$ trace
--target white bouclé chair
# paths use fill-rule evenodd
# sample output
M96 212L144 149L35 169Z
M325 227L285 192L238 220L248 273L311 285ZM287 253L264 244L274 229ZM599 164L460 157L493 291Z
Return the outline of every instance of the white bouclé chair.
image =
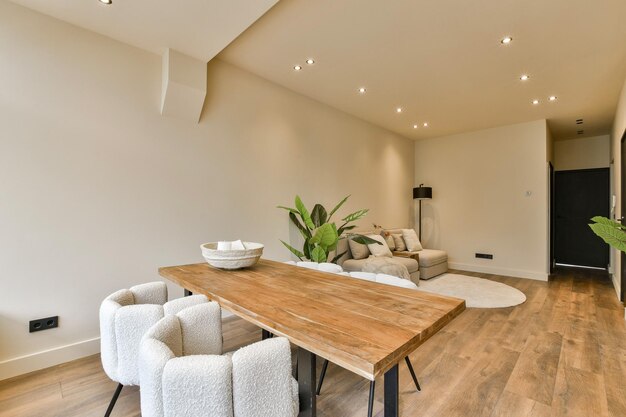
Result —
M117 387L106 412L105 417L109 416L124 385L139 385L138 358L139 346L144 333L153 325L167 314L174 314L187 307L198 304L209 302L205 296L199 295L182 298L167 302L167 288L164 282L152 282L117 291L106 298L101 304L99 313L100 323L101 353L102 365L109 378L118 383Z
M298 413L297 385L291 376L291 357L288 340L281 338L274 338L253 344L231 354L222 354L221 313L218 303L211 302L185 309L175 315L165 317L153 326L144 336L140 350L141 409L142 417L295 417Z

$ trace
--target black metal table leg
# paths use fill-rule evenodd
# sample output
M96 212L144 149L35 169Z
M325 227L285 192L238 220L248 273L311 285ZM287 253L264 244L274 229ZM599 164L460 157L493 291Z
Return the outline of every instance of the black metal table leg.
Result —
M373 406L375 391L375 379L374 381L370 381L370 389L368 403L368 417L372 417L373 410Z
M399 394L398 396L399 380L398 366L397 364L387 371L384 376L384 417L399 417Z
M184 289L184 295L185 297L188 296L190 296L194 294L190 291L186 289Z
M298 376L299 396L300 410L299 417L316 417L316 355L300 347L298 349Z
M417 391L421 391L421 388L419 384L418 380L413 369L412 365L408 356L404 358L406 359L405 360L406 364L409 370L416 387Z
M320 395L321 389L324 379L327 369L329 362L329 361L325 359L323 363L323 365L320 376L316 392L317 395Z

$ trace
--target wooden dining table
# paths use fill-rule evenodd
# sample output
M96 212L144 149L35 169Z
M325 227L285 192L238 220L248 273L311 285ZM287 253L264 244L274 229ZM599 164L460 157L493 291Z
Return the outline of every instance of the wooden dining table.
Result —
M214 268L205 263L158 268L160 275L182 286L186 291L204 295L220 304L222 308L260 327L265 333L285 337L298 348L298 379L300 403L300 417L314 417L316 413L316 356L322 357L373 382L377 376L384 375L384 417L395 417L399 415L399 389L398 363L465 309L464 300L328 273L264 259L249 269L225 270Z

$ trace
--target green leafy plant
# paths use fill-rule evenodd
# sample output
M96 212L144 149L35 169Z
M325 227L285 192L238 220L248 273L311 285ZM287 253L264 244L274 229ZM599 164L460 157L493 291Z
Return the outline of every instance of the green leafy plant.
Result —
M357 210L341 219L343 223L338 227L331 219L340 207L347 201L350 196L345 196L329 213L322 204L315 204L310 213L299 196L295 196L295 208L281 206L277 207L288 211L290 220L298 229L304 240L303 247L301 251L281 240L284 246L301 261L305 259L316 262L327 262L330 252L334 251L340 238L346 232L346 238L362 244L382 244L375 240L359 234L347 233L357 226L352 223L362 218L368 213L368 209ZM331 262L336 263L347 251L335 255Z
M626 227L620 223L610 219L600 216L596 216L591 219L594 223L590 224L589 225L593 232L605 241L609 245L623 252L626 252Z

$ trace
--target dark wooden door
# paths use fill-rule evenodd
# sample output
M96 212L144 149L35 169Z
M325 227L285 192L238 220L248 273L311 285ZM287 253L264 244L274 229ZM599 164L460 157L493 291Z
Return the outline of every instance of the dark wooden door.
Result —
M555 230L554 189L554 167L551 162L549 164L549 206L550 217L549 238L549 259L550 265L549 269L550 273L554 273L555 263L554 245L555 237Z
M561 171L555 172L555 248L554 246L556 264L561 264L601 268L607 268L609 261L609 247L591 231L588 225L593 216L609 216L609 199L610 189L608 168Z

